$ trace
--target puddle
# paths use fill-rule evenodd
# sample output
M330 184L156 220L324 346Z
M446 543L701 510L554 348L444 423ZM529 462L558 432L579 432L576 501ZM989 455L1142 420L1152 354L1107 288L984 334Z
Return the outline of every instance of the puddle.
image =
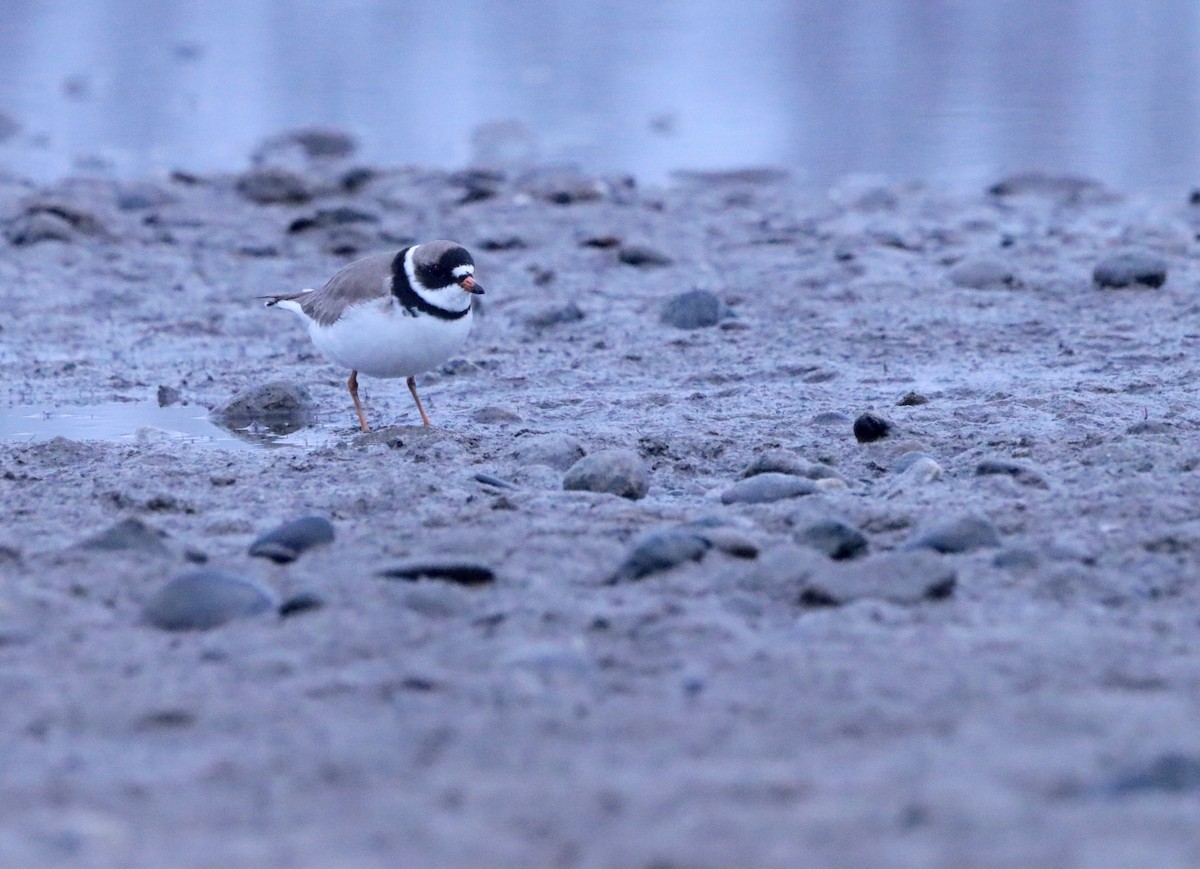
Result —
M209 411L203 406L179 406L161 407L151 404L114 402L105 404L54 408L38 407L21 407L0 409L0 440L26 442L49 440L59 436L78 441L100 441L131 444L157 440L224 449L256 449L264 447L315 447L329 442L329 431L319 427L308 427L295 430L273 431L265 427L255 426L241 430L232 430L215 425L209 418Z

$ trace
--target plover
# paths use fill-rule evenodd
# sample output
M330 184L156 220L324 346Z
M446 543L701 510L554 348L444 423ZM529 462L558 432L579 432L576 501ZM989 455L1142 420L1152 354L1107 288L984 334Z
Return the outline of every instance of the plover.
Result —
M456 242L437 240L406 248L396 253L376 254L351 263L335 274L321 289L267 297L266 305L292 310L305 320L313 343L327 358L351 371L347 384L363 431L370 431L358 395L357 374L387 378L404 377L425 426L431 425L417 392L414 376L446 361L464 342L471 328L473 296L485 292L474 278L474 262L468 251Z

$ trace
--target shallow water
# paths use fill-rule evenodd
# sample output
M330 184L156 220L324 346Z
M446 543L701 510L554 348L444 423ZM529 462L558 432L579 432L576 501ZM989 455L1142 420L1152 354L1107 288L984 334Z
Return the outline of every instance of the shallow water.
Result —
M309 427L283 435L259 428L236 430L223 428L210 421L208 409L200 406L178 406L160 407L152 404L113 402L98 405L58 407L16 407L0 409L0 440L33 442L62 437L70 440L139 443L158 439L193 446L226 449L251 449L288 446L311 447L325 442L327 437L321 428Z
M74 169L136 175L168 169L237 170L262 138L291 126L322 123L347 128L361 139L363 160L382 165L413 163L456 168L471 161L574 160L595 171L632 173L642 180L661 181L672 170L770 164L790 168L802 182L822 187L851 172L979 186L1005 172L1031 168L1086 173L1123 189L1177 190L1200 179L1200 5L1191 0L1076 0L955 3L938 0L845 0L841 2L678 0L652 4L623 0L591 5L525 0L501 4L464 0L435 4L404 0L247 0L233 5L191 0L11 0L0 35L0 111L21 126L0 145L0 165L46 179Z

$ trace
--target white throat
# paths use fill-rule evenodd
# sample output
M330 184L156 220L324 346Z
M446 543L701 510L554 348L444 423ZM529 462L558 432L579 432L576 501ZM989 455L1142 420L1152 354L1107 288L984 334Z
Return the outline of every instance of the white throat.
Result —
M452 285L442 289L432 290L425 287L419 280L415 272L414 255L418 246L414 245L406 252L404 260L404 269L410 286L414 292L428 303L443 310L456 312L464 310L470 306L472 296L456 285Z

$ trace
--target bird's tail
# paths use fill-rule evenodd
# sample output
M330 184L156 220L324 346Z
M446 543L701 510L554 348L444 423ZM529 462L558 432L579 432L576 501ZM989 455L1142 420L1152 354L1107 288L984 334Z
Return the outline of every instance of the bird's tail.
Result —
M299 299L312 292L312 289L306 289L297 293L273 295L263 295L254 297L260 299L265 299L265 306L270 307L278 305L283 302L294 302Z

